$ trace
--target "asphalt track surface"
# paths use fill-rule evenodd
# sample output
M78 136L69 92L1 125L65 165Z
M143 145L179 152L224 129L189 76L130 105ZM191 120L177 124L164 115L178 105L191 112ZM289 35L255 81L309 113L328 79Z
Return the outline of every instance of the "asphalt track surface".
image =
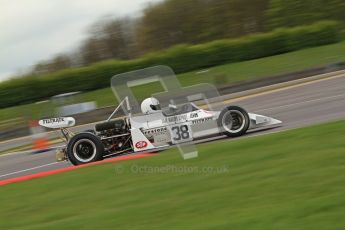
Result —
M286 88L244 97L232 100L226 101L227 104L238 105L244 107L247 111L272 117L284 121L281 126L269 129L265 129L258 131L253 131L240 138L245 138L250 136L259 135L312 125L337 120L345 119L345 75L343 74L326 79L320 80ZM0 157L0 180L49 171L55 169L59 169L71 166L69 162L55 162L55 151L52 150L47 152L35 154L28 153L12 154L8 154ZM235 141L239 138L232 139L228 138L227 141ZM221 138L211 138L210 141Z

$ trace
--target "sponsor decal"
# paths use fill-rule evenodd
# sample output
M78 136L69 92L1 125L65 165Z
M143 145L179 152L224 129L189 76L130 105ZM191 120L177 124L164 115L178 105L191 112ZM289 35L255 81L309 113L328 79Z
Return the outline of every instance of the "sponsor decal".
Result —
M167 129L166 127L159 127L161 128L150 129L142 131L144 135L153 134L159 134L164 133L168 130Z
M197 118L198 117L198 113L191 113L190 116L190 118Z
M142 149L147 147L148 143L145 141L138 141L137 143L136 141L135 147L138 149Z
M181 114L183 115L172 116L165 118L163 121L167 123L172 123L183 122L187 120L187 114Z
M49 124L63 122L65 121L64 118L60 117L62 118L57 118L43 119L43 124Z
M195 124L204 123L204 122L212 120L212 117L208 117L210 118L204 118L192 121L192 124Z

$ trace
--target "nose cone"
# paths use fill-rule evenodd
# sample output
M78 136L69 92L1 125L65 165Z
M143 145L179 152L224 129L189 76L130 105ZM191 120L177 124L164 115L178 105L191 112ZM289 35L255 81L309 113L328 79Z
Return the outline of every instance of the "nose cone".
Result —
M261 115L257 114L249 113L250 121L250 129L255 128L266 126L268 126L280 124L283 122L277 119Z
M271 118L270 119L269 124L271 125L280 124L283 122L277 119Z

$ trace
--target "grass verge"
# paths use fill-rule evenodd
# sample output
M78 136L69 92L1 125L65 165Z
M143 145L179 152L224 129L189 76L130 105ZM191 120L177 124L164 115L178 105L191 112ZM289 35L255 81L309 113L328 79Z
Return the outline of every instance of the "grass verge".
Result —
M223 65L210 68L206 72L200 70L177 75L183 86L187 86L200 83L211 83L217 85L231 84L243 81L253 80L275 75L302 70L305 69L329 64L345 60L345 42L342 42L334 44L306 49L294 52L258 59L236 63ZM51 103L43 103L41 104L31 104L12 107L0 110L0 121L10 119L21 116L49 116L55 108ZM83 93L74 99L74 103L81 101L96 101L99 107L114 105L117 104L110 88ZM141 99L151 95L154 92L160 91L161 86L157 84L152 84L140 87L135 90L137 96Z
M170 150L149 158L94 166L45 178L0 187L1 206L0 213L0 229L151 229L336 229L343 229L345 222L343 215L345 211L345 178L344 137L345 121L332 123L263 136L231 141L224 141L198 145L199 157L184 162L175 149Z

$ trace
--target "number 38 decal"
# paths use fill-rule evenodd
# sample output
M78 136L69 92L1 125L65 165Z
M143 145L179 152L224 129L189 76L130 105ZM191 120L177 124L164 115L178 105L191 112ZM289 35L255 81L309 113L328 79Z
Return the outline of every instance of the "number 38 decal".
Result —
M189 126L185 124L181 124L183 125L178 125L172 126L170 127L171 131L172 139L173 143L182 142L187 141L192 139L191 131Z

